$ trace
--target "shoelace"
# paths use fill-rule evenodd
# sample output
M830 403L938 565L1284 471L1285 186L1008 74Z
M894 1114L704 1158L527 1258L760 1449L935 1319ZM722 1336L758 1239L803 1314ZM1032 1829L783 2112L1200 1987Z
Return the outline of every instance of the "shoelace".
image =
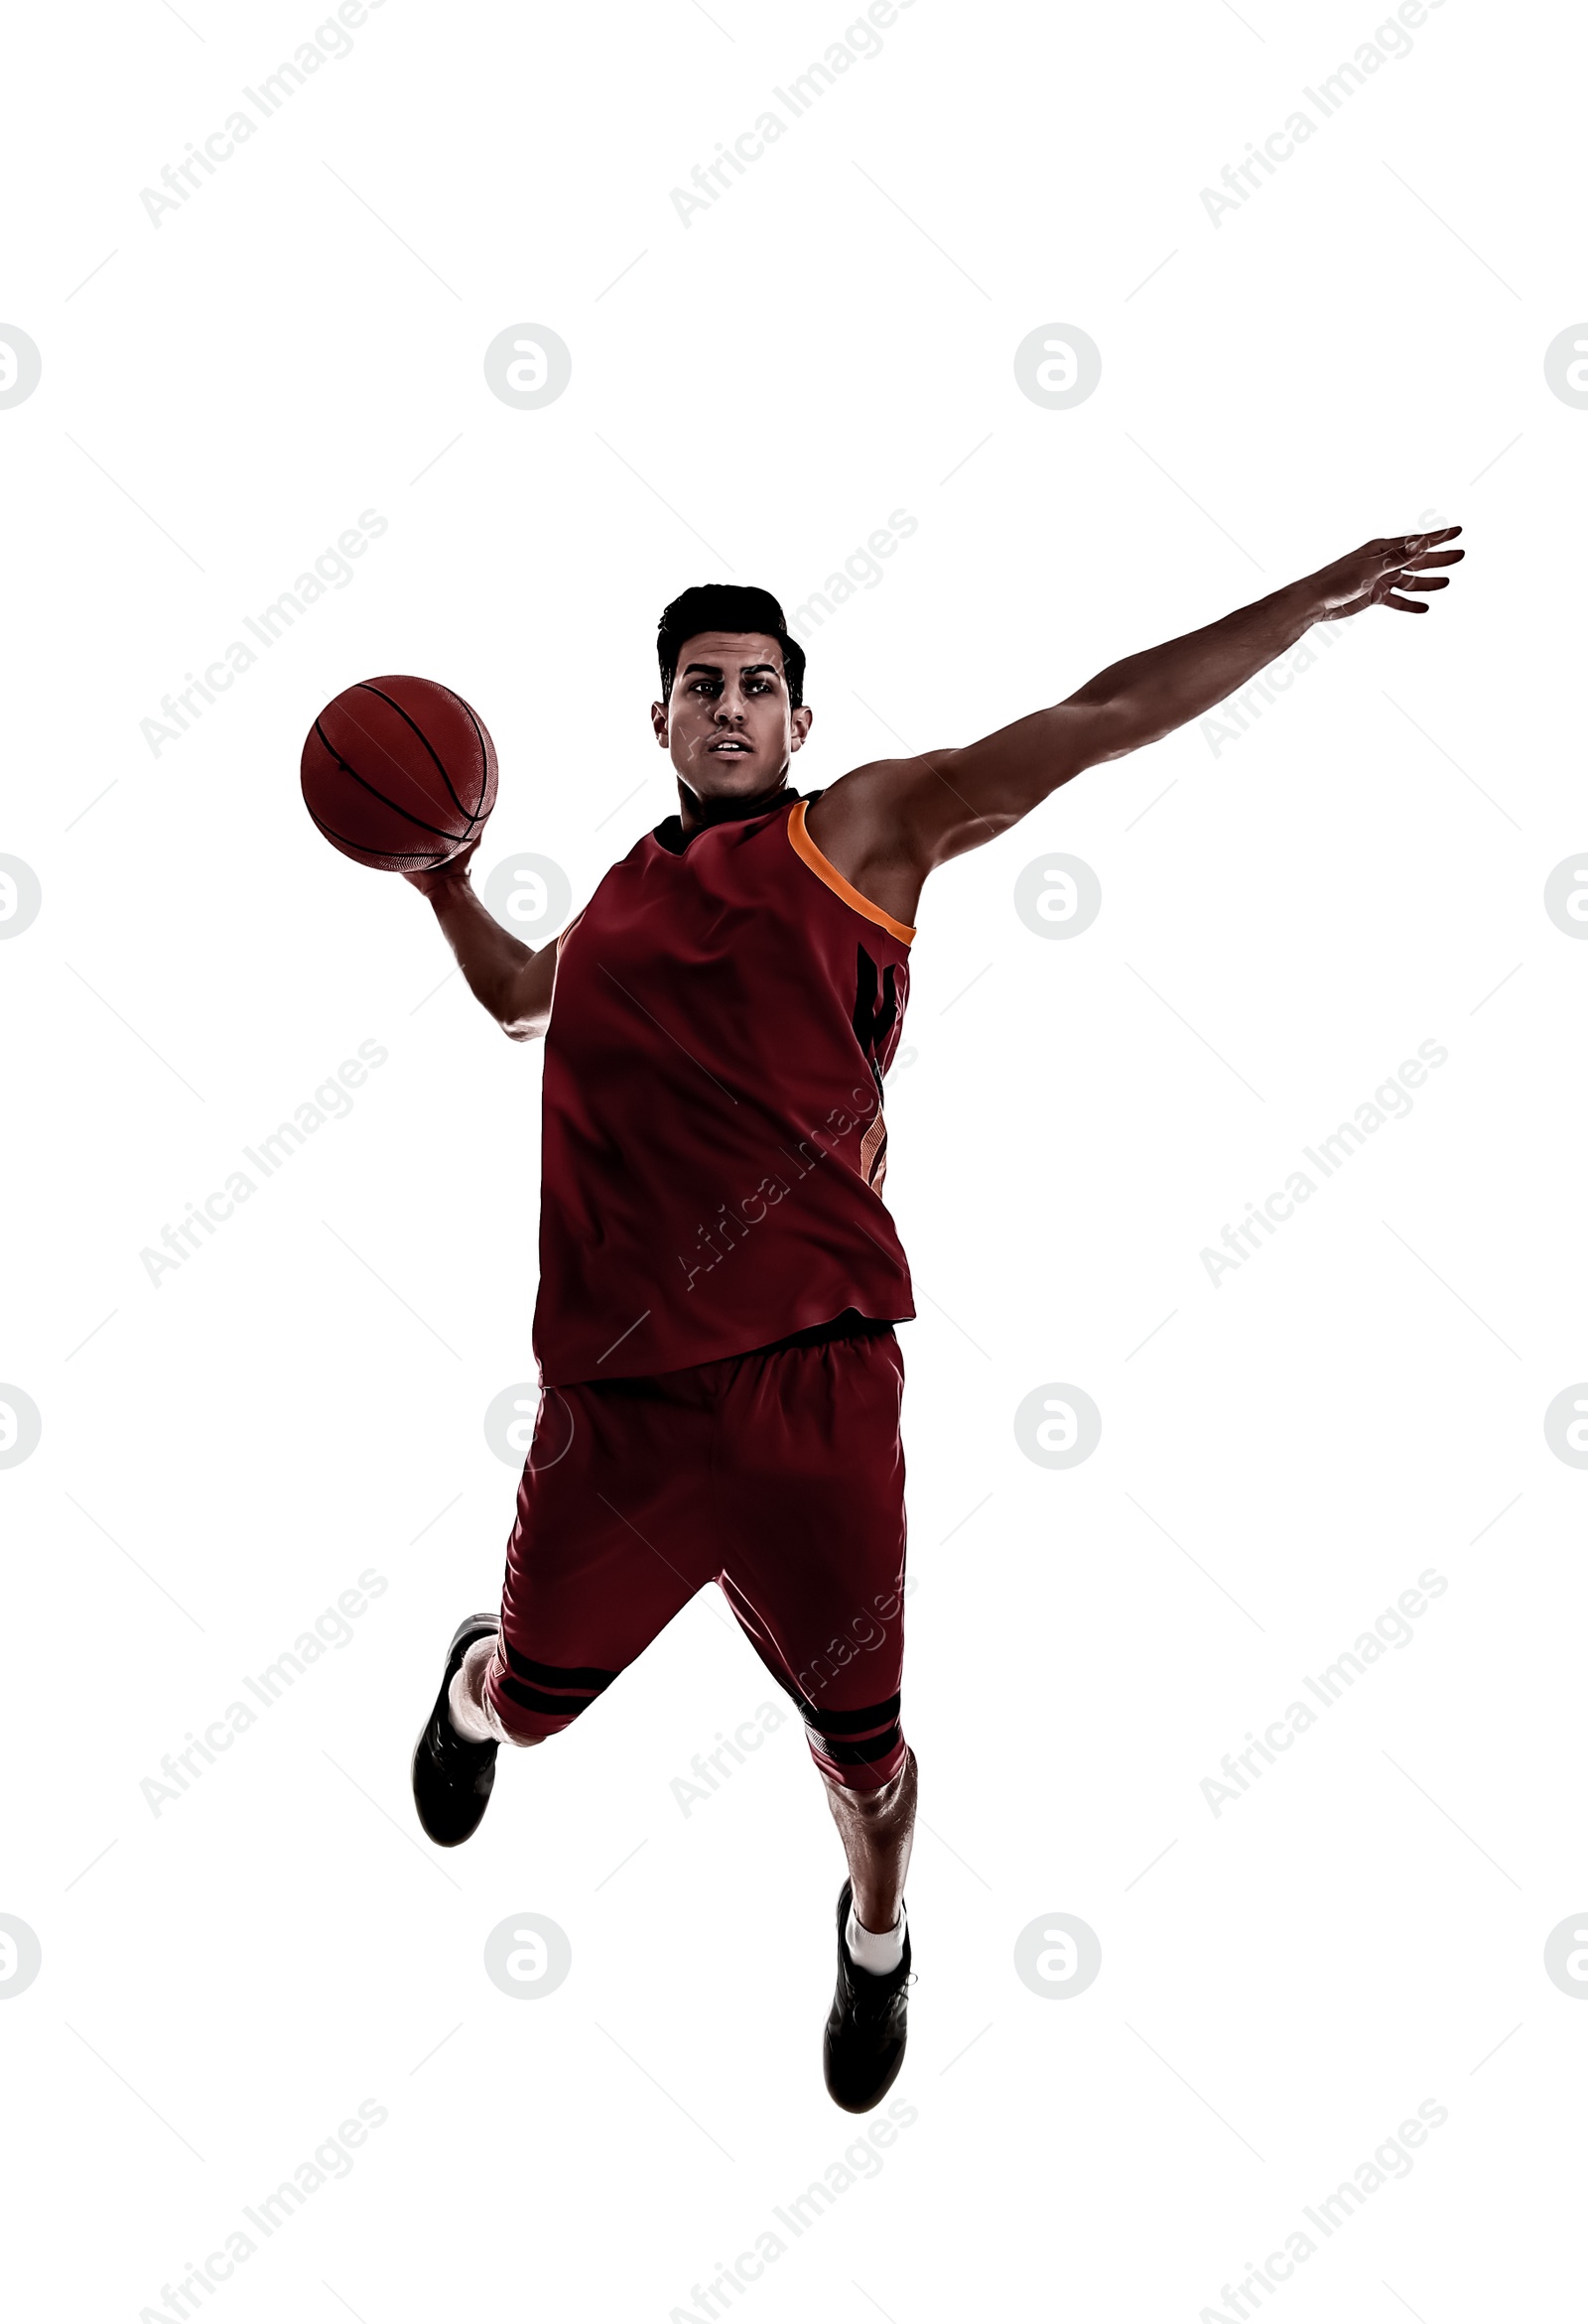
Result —
M882 1976L862 1971L849 1956L846 1948L846 1987L853 2001L865 2002L871 2011L879 2013L887 2008L895 1999L905 1995L918 1980L913 1968L895 1982L896 1972L886 1973ZM863 1985L859 1981L863 1978L868 1982Z
M488 1751L493 1753L498 1746L494 1738L482 1743L476 1743L460 1735L444 1713L438 1713L434 1724L432 1749L432 1755L444 1764L451 1758L456 1763L457 1755L463 1754L465 1764L469 1755Z

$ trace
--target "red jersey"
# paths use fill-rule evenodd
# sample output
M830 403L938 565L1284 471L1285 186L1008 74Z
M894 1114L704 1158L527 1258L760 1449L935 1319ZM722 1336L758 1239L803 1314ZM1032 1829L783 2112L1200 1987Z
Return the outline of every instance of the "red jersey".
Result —
M860 895L827 860L805 829L806 797L785 795L768 811L684 834L675 816L639 840L560 937L544 1062L540 1279L532 1341L545 1384L663 1372L744 1353L854 1309L886 1322L914 1317L908 1262L880 1193L887 1160L882 1080L901 1036L912 930Z

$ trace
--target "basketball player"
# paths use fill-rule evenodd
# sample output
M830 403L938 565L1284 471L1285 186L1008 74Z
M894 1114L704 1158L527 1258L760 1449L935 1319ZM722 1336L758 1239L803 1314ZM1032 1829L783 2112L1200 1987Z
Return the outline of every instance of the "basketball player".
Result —
M654 731L677 776L679 811L638 840L555 942L533 952L494 921L468 883L470 846L442 869L405 874L429 899L472 992L514 1040L545 1036L540 1275L532 1338L542 1383L499 1609L460 1624L412 1767L420 1822L440 1846L463 1842L485 1813L500 1743L530 1745L562 1732L596 1702L705 1582L718 1583L755 1651L800 1711L850 1867L838 1903L838 1986L823 2044L827 2086L840 2107L864 2113L888 2091L904 2056L911 1950L903 1894L916 1803L916 1763L900 1725L905 1527L899 1422L903 1369L893 1326L914 1316L909 1269L882 1194L888 1151L882 1093L905 1011L919 895L933 868L1006 831L1081 770L1145 746L1237 693L1312 626L1382 604L1419 614L1456 560L1452 528L1369 545L1208 627L1112 666L1070 698L967 746L869 763L803 795L788 780L814 715L803 700L804 655L766 591L717 584L688 589L661 617Z

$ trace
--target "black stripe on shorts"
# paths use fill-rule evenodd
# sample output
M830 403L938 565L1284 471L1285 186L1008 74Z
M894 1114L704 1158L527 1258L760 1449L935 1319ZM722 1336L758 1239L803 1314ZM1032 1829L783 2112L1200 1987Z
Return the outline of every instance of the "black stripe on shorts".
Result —
M590 1666L553 1666L531 1659L520 1652L503 1637L500 1642L508 1667L517 1677L543 1686L576 1690L589 1694L597 1694L612 1683L618 1673Z
M854 1711L823 1711L806 1698L796 1698L806 1724L822 1732L841 1735L861 1733L869 1728L882 1725L897 1718L901 1705L901 1694L895 1693L884 1701Z
M556 1716L575 1717L587 1709L595 1698L587 1694L573 1693L551 1693L506 1674L497 1679L500 1690L510 1701L529 1711Z

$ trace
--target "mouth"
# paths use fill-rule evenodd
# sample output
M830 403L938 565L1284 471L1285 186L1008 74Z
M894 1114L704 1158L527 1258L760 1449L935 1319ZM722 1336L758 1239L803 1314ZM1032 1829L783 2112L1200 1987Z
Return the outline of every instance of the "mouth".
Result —
M738 737L722 737L707 746L707 755L753 755L753 746Z

